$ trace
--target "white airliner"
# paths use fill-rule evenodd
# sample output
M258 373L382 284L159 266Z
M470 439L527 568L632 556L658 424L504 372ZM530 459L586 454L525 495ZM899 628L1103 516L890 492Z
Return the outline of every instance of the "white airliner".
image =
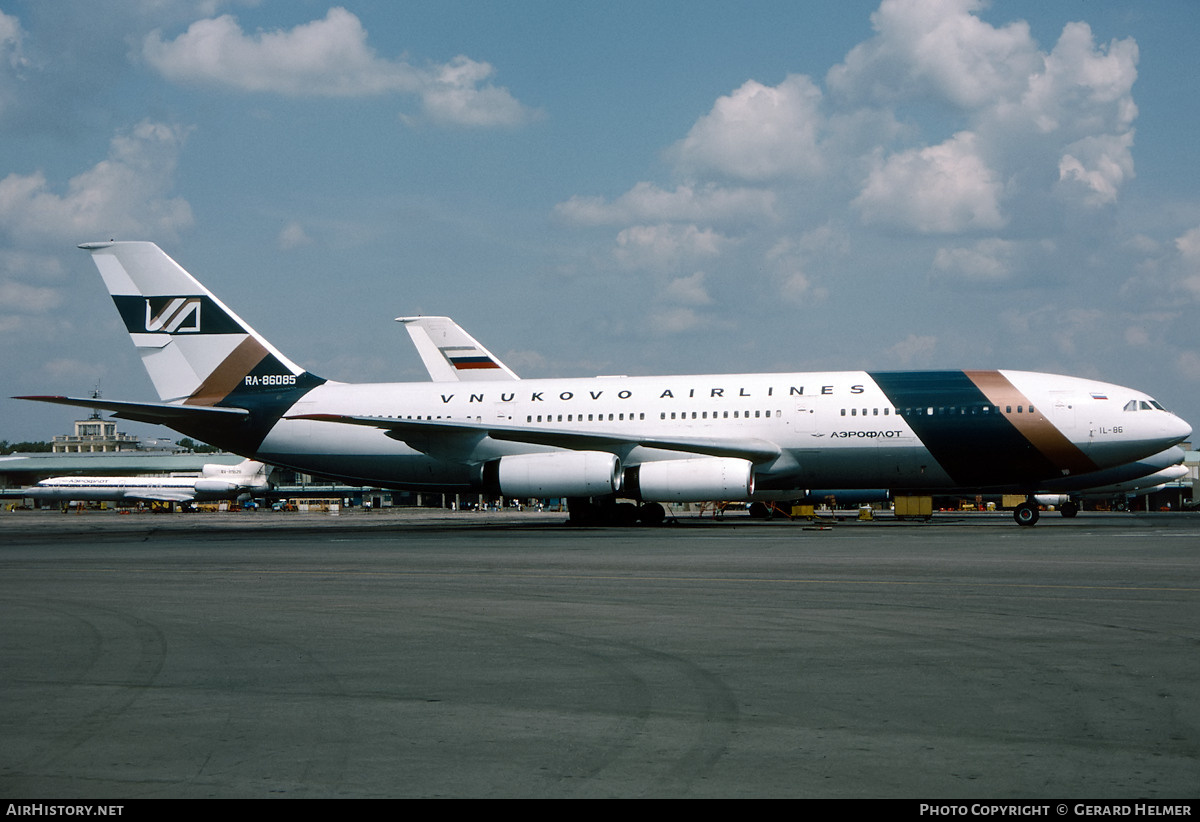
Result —
M517 375L450 318L438 316L397 317L406 328L432 380L445 382L458 381L520 379ZM1106 484L1061 494L1037 494L1036 501L1039 505L1055 506L1065 518L1075 517L1080 509L1079 500L1147 495L1163 488L1165 484L1187 474L1187 469L1182 465L1185 455L1183 448L1173 447L1162 452L1110 470L1101 470L1088 475L1090 480ZM892 497L890 489L807 489L806 501L825 501L832 498L844 503L856 501L884 501ZM751 507L752 516L766 516L769 508L760 503ZM1071 476L1068 487L1078 487ZM1055 487L1056 481L1046 487Z
M442 379L413 383L349 384L326 380L304 370L271 345L152 242L96 242L82 245L92 256L160 396L158 404L41 396L31 399L112 411L119 418L164 424L188 436L258 460L357 484L404 489L567 498L573 521L590 522L662 521L662 502L792 500L811 488L889 488L895 493L1024 493L1030 500L1016 511L1017 522L1031 525L1039 516L1032 496L1041 491L1069 492L1149 474L1139 461L1186 439L1192 427L1140 391L1089 379L1019 371L831 372L576 378L521 380L450 321L438 327L437 318L403 318L424 360Z
M199 477L124 476L116 477L94 476L65 476L46 479L22 490L22 496L29 498L68 501L145 501L189 504L197 501L234 499L244 493L260 493L269 490L266 466L261 462L246 460L237 465L205 464Z

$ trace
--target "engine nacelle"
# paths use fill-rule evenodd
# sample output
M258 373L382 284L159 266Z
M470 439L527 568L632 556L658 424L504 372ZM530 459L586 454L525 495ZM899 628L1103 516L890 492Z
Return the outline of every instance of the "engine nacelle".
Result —
M754 493L753 465L748 461L734 458L704 457L700 458L646 462L627 471L627 490L643 501L669 502L738 501L748 500Z
M209 478L202 478L195 481L195 491L200 494L230 494L236 491L239 487L238 483L223 479Z
M612 453L588 451L569 451L505 456L482 465L482 483L485 491L515 498L582 497L604 496L614 494L620 489L622 472L621 460Z

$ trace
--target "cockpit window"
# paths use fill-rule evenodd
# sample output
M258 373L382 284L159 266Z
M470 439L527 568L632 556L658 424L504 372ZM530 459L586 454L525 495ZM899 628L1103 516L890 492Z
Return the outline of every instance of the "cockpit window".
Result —
M1152 410L1156 410L1167 411L1164 407L1152 398L1151 400L1131 400L1126 403L1123 409L1125 411Z

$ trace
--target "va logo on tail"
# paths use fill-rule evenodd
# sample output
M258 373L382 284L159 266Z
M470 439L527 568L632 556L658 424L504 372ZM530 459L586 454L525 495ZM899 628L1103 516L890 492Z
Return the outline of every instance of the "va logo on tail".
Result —
M242 325L209 296L196 294L163 296L118 295L112 297L130 334L199 334L203 335L222 334L244 335L248 332Z
M197 297L176 297L171 299L155 314L149 299L145 300L145 331L150 332L181 333L199 333L201 329L201 299Z

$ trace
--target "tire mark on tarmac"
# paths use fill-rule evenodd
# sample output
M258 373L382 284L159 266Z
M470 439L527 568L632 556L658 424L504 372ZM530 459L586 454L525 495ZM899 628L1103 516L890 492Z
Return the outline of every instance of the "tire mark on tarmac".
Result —
M80 752L92 740L101 735L148 690L162 671L167 646L159 626L113 609L72 601L42 599L38 600L8 600L7 605L20 607L71 623L78 646L56 648L44 658L45 672L25 670L18 674L9 671L5 687L39 688L59 692L54 714L45 718L44 733L35 739L9 740L6 744L13 759L5 768L5 793L12 795L35 794L19 788L42 771L62 771L60 763Z
M691 785L707 776L726 751L739 722L739 707L730 689L719 676L686 658L636 642L607 640L560 630L530 632L508 629L492 621L477 621L456 616L437 619L441 625L454 624L491 637L500 631L513 638L549 646L560 660L564 650L585 661L594 688L601 689L584 704L546 706L564 713L573 726L559 729L564 734L576 734L570 750L542 768L555 781L546 794L562 797L564 789L581 796L687 796Z

